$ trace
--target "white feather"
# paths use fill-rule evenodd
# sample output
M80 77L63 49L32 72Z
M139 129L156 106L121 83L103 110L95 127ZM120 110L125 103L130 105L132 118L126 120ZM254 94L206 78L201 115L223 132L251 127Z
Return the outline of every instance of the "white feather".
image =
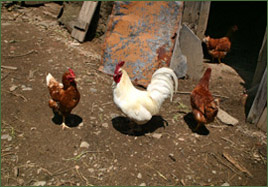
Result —
M158 114L161 106L164 100L170 96L172 101L173 92L177 90L178 82L177 77L171 68L160 68L153 74L151 82L148 86L146 91L139 90L134 87L126 71L120 69L122 72L122 76L120 81L118 84L114 83L113 90L114 102L122 111L125 114L130 118L140 124L144 123L150 120L152 116Z
M48 74L46 77L46 82L48 87L50 83L50 81L54 79L55 80L53 76L49 73Z

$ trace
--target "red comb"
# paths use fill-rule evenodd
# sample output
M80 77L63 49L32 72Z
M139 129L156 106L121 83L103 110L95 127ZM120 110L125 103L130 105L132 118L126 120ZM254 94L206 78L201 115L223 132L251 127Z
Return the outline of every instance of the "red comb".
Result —
M71 68L68 69L71 75L71 76L75 77L75 74Z
M114 73L117 74L119 70L119 68L121 68L124 64L125 62L124 61L120 61L116 66L115 71Z

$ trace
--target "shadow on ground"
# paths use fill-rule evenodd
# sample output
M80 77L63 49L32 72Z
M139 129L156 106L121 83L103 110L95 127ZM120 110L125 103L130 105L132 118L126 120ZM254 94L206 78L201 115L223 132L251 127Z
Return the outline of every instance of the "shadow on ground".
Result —
M146 134L147 133L151 133L158 129L162 127L165 128L165 126L168 126L168 122L165 120L160 116L153 116L151 120L145 124L143 125L134 124L134 127L132 127L131 122L133 125L133 122L129 120L131 119L124 117L120 116L112 119L112 124L114 128L118 131L123 134L127 134L133 136L141 136Z

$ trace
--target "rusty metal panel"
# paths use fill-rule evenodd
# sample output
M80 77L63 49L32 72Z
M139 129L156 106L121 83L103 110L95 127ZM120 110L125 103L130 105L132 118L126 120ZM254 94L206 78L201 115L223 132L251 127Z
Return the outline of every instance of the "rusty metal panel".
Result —
M126 2L120 1L122 2L115 2L112 14L109 21L105 38L103 53L102 65L99 69L108 74L113 74L114 69L117 62L123 60L126 62L124 67L128 73L130 77L135 83L146 87L150 81L153 72L157 69L164 66L169 66L178 29L179 28L182 12L183 2L167 1L160 1L152 2L138 1Z

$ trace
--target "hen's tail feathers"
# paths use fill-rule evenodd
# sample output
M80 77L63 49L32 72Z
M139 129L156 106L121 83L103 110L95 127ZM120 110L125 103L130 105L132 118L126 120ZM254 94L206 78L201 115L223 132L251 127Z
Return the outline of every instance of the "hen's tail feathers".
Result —
M48 75L46 77L46 81L47 85L49 88L53 86L60 86L58 87L63 88L63 84L56 81L56 80L49 72Z
M147 90L149 93L152 99L156 101L160 106L166 98L170 96L170 101L172 101L174 90L175 92L177 91L178 83L178 79L176 75L173 70L169 68L164 67L159 69L153 74L151 81L152 82L148 85Z
M211 68L207 68L207 69L204 74L202 78L200 79L199 84L201 86L205 87L207 90L209 87L209 82L211 74L211 70L212 72Z
M56 81L54 77L49 73L48 74L46 77L46 81L48 88L51 84L51 82L55 82Z

